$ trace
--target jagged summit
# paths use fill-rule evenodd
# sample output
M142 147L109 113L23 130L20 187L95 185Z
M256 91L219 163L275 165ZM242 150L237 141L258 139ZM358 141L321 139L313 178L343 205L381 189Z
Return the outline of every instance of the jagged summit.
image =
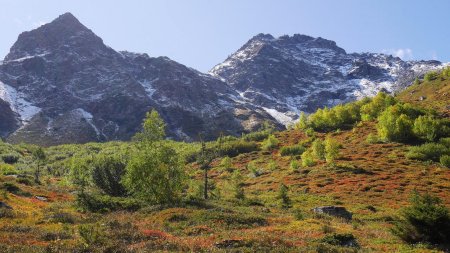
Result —
M4 61L11 61L27 57L31 57L37 55L44 55L56 50L64 50L69 47L73 47L93 49L104 46L102 39L97 36L88 28L78 21L78 19L70 13L65 13L49 23L30 31L21 33L16 42L12 47L9 54L6 56Z
M258 34L222 63L206 74L183 65L166 57L152 57L144 53L118 52L105 45L102 40L70 13L65 13L51 22L31 31L22 33L0 66L0 136L11 142L29 142L47 145L76 142L119 140L128 140L140 129L142 120L146 112L153 108L157 110L168 124L168 137L180 140L196 140L200 132L207 138L212 139L222 134L235 135L258 129L264 121L269 120L279 127L290 124L296 119L301 111L311 112L320 107L333 105L376 94L379 90L396 91L407 85L416 77L432 69L437 69L443 66L440 62L405 62L398 58L381 54L348 54L333 41L299 34L276 37L269 34Z

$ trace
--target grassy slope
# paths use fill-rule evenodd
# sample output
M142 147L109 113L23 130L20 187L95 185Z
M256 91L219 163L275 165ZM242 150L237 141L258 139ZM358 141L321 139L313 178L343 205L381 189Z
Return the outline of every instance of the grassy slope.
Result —
M34 196L47 196L47 201L5 193L0 198L14 208L16 217L0 219L0 251L5 251L8 246L14 251L41 251L50 246L56 251L64 252L65 248L75 247L81 240L77 229L80 225L98 222L104 234L110 241L132 238L121 243L129 250L153 252L159 250L225 251L216 247L216 243L235 238L234 244L249 252L274 248L278 251L316 251L317 241L331 231L342 233L353 233L364 251L373 252L432 252L419 246L406 246L389 232L392 218L398 215L399 208L405 206L412 189L432 193L441 197L446 205L450 207L450 170L438 164L407 160L404 155L409 146L398 143L369 144L365 141L369 133L376 134L375 122L365 122L351 130L334 133L334 137L344 146L334 167L321 162L314 166L293 171L289 169L290 157L279 156L279 147L300 143L308 143L308 137L299 131L289 130L275 134L281 144L273 151L258 151L233 157L233 167L240 170L245 179L245 191L248 198L257 199L264 205L247 205L231 201L228 180L231 174L218 166L220 161L215 162L216 167L210 171L211 177L221 190L221 200L214 200L205 206L189 206L165 209L147 209L132 213L118 212L102 215L78 212L73 205L73 189L60 178L50 178L43 186L17 184L24 191L30 192ZM450 81L438 81L411 87L399 95L400 100L432 107L448 115ZM354 213L354 221L348 222L335 218L315 216L309 211L313 206L342 205ZM128 145L121 143L53 147L49 151L52 162L83 148L95 151L106 147L113 150ZM293 203L293 208L286 210L280 208L276 197L278 186L282 182L289 186L289 193ZM254 160L263 173L257 177L251 177L245 165ZM301 210L306 219L299 220L294 217L295 210ZM268 161L276 161L277 169L272 171L267 168ZM15 177L2 176L0 182L16 182ZM192 165L190 170L191 174L200 179L202 175ZM55 214L66 213L72 219L57 219ZM29 153L20 148L25 160L29 159ZM419 101L419 96L426 96L425 100Z

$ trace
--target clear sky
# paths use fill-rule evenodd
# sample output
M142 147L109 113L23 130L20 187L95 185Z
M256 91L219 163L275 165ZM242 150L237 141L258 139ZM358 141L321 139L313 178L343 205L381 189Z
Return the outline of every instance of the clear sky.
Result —
M435 59L446 62L450 60L450 1L446 0L306 0L144 0L79 0L73 1L51 0L0 0L0 60L4 57L21 32L29 30L54 19L62 13L71 12L85 25L103 39L106 44L117 50L124 50L147 53L151 56L167 56L179 62L202 71L207 71L238 49L253 36L259 33L270 33L275 36L298 33L333 40L348 52L386 52L399 56L404 59Z

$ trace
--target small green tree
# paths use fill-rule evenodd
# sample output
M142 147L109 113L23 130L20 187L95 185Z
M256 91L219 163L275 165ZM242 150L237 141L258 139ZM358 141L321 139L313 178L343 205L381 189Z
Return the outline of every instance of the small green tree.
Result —
M262 143L262 146L263 150L272 150L278 146L279 142L279 141L273 134L269 135L267 139Z
M290 169L293 171L298 171L298 170L300 166L297 160L293 159L290 164Z
M144 121L142 131L136 135L139 145L139 150L131 158L127 165L125 174L122 181L128 191L137 197L142 199L151 203L174 203L180 199L182 191L185 186L185 174L183 168L182 160L175 150L162 140L165 135L165 124L156 111L152 110L147 116Z
M428 115L429 116L419 116L416 120L415 118L413 129L414 134L420 138L424 139L431 142L435 141L439 136L441 127L442 127L439 121L433 117Z
M303 167L309 167L315 165L316 163L314 159L314 154L313 156L312 151L311 149L307 149L301 156L302 164Z
M274 160L270 160L267 165L268 172L269 171L275 171L277 168L278 167L276 162Z
M449 211L439 198L432 196L428 194L422 195L416 192L414 192L410 200L411 205L403 209L402 210L402 218L397 222L392 230L392 232L406 242L411 243L416 243L420 242L436 244L442 244L450 242L450 218Z
M232 182L233 192L233 197L239 200L241 200L245 199L245 194L243 186L244 185L243 180L243 178L239 170L235 170L232 175L231 182Z
M377 129L380 138L391 141L406 141L410 140L413 136L412 128L413 126L413 122L410 117L402 112L408 111L401 106L395 105L388 108L384 111L381 114L378 118Z
M339 157L340 153L339 151L340 149L340 144L335 140L329 136L327 136L325 140L325 158L328 164L329 163L334 163L335 159Z
M288 195L288 188L285 184L281 183L281 184L278 191L278 198L281 202L281 207L284 208L290 208L292 203L291 204L291 200Z
M321 139L317 138L312 144L311 149L312 147L312 152L316 159L322 160L325 159L325 147L324 143Z
M232 167L232 160L229 156L225 156L221 161L220 165L223 169L228 170L226 169L231 169Z
M303 130L308 128L309 127L308 118L304 112L301 112L298 122L295 125L295 129L299 129Z
M44 150L40 147L39 147L32 151L32 153L33 159L36 165L35 171L34 174L34 179L36 183L40 184L40 178L42 166L45 165L46 160L47 162L47 157Z
M142 131L138 133L134 136L134 139L141 142L142 143L153 143L160 140L164 139L165 135L165 129L166 125L165 123L156 110L152 109L151 111L147 113L142 125Z
M162 145L157 148L146 146L131 158L127 166L123 182L129 192L142 199L151 203L172 203L177 202L180 198L185 185L185 175L180 157L172 147Z

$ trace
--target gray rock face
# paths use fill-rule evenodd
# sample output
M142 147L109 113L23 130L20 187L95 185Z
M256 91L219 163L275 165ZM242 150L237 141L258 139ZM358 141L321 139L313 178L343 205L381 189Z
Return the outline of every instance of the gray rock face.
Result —
M0 66L0 107L7 107L0 114L0 118L4 123L0 123L1 135L14 144L22 141L47 145L76 142L80 143L92 141L127 140L139 130L145 113L153 108L159 111L168 124L168 136L176 139L189 140L195 139L200 132L207 138L213 138L222 133L235 135L258 128L264 119L273 120L265 111L249 103L236 101L237 93L221 80L186 67L165 57L152 58L145 54L137 54L126 52L117 52L103 44L102 40L70 14L62 15L52 22L32 31L22 33Z
M332 216L339 217L347 220L351 220L352 218L352 214L343 207L337 206L325 206L321 207L317 207L312 209L313 212L318 213L326 214Z
M321 38L315 38L303 35L283 36L276 38L267 34L260 34L254 37L222 63L216 66L209 73L220 78L236 89L244 100L264 108L280 122L286 124L296 119L301 111L312 112L320 107L331 106L368 96L372 96L383 89L389 92L395 92L409 85L415 78L431 70L442 68L445 64L435 61L413 61L405 62L399 58L388 55L367 53L357 54L347 54L344 49L337 46L335 42Z

